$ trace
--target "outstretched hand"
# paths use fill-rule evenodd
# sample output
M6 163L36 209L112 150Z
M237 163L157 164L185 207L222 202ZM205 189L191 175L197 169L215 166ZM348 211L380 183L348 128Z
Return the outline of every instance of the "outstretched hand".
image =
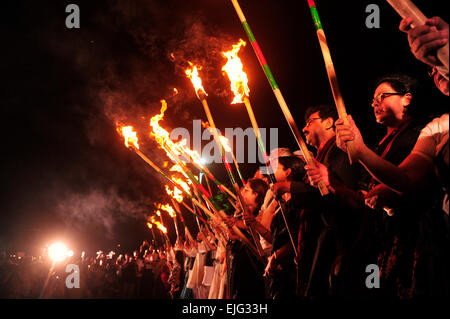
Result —
M400 22L399 29L408 35L408 40L411 51L417 59L431 66L441 66L442 64L437 57L437 50L447 44L449 39L449 25L439 17L434 17L426 20L425 24L420 26L415 26L412 29L413 20L411 17L407 17Z

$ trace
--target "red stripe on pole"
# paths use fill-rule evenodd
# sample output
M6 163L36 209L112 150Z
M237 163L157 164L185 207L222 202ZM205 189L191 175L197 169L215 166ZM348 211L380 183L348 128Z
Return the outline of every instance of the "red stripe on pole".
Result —
M308 0L308 3L310 7L315 6L314 0Z
M232 171L231 167L228 161L225 156L223 156L223 160L227 170L230 172Z
M267 65L267 63L259 46L257 42L256 41L252 43L252 45L257 56L260 61L260 62L263 66L266 65Z

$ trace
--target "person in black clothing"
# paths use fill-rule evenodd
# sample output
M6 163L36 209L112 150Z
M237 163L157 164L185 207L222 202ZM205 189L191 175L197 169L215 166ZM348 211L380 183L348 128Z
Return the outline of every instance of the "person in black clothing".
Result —
M384 296L404 298L409 298L416 294L422 294L422 280L425 274L420 274L423 256L427 254L424 250L428 230L423 228L431 227L438 231L441 221L438 216L442 215L437 208L440 197L437 181L431 176L419 187L413 192L400 195L375 179L365 172L366 178L364 183L368 186L364 189L375 195L366 198L366 204L370 207L381 212L386 209L390 214L380 213L376 215L380 248L377 264L380 268L381 272L382 292ZM386 134L374 149L376 154L395 165L399 165L411 152L425 123L417 121L422 117L415 115L423 102L420 97L420 88L416 80L408 76L400 74L392 74L381 77L376 82L372 105L377 122L386 126L387 130ZM432 282L429 277L426 282ZM415 265L420 266L415 270Z
M297 239L300 210L293 205L290 193L286 192L279 199L283 208L289 229L286 226L281 210L278 210L273 219L271 225L271 233L273 238L272 245L272 252L265 272L267 279L267 293L269 298L274 299L279 299L296 298L296 266L294 260L294 255L293 242ZM305 176L304 164L303 160L296 156L289 156L276 158L272 164L275 168L274 173L275 177L278 182L302 182Z
M230 241L227 246L227 256L228 284L229 297L232 299L265 299L265 289L263 275L264 269L264 265L261 259L255 256L251 250L234 235L230 234ZM248 180L242 192L242 196L248 212L252 217L259 212L260 208L263 203L265 195L268 189L268 185L262 180L253 178ZM247 226L242 219L231 217L224 221L229 226L235 225L239 227L244 234L247 234L247 238L251 238L246 230Z
M361 296L361 290L365 288L364 279L366 260L362 261L361 253L354 248L361 231L361 226L364 214L361 210L363 203L362 198L351 206L346 200L346 192L356 190L361 168L356 165L350 165L347 154L337 148L335 141L334 123L337 118L335 107L327 105L321 105L308 108L305 115L306 124L303 130L307 143L313 146L318 150L315 159L316 167L330 171L330 178L325 183L331 193L323 197L314 186L318 185L310 181L313 186L304 182L284 182L276 183L273 188L275 194L279 195L287 192L291 192L292 202L298 209L302 209L300 217L300 225L298 235L298 266L297 291L300 296L309 298L322 297L331 295ZM307 164L304 169L312 169ZM346 280L337 280L344 277Z

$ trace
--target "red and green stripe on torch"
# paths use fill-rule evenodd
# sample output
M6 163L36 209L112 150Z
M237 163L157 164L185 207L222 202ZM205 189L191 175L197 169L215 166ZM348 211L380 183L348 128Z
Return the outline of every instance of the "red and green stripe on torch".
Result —
M315 164L304 141L291 113L278 86L260 47L255 38L240 6L237 0L231 0L237 14L250 41L254 51L265 74L270 84L275 96L292 132L297 143L303 154L308 165L315 167ZM319 185L319 190L323 196L328 194L329 192L323 181Z
M318 12L314 0L307 0L314 23L316 30L317 35L321 49L325 64L327 73L336 107L338 114L340 119L343 119L345 124L348 125L347 113L343 98L339 87L335 70L331 55L326 38ZM353 142L347 142L347 150L350 162L352 163L351 155L353 152Z

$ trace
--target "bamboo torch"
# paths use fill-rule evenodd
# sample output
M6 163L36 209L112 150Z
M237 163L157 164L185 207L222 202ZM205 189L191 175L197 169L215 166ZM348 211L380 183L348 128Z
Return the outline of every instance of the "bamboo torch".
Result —
M170 178L155 164L139 150L138 140L136 132L134 132L132 126L125 126L127 127L122 127L120 131L124 137L125 141L125 145L129 148L131 148L148 164L170 183L182 192L185 196L190 198L194 204L205 212L207 216L214 219L219 224L225 224L217 219L216 215L215 215L207 208L184 189L177 183ZM252 251L259 255L257 250L239 229L235 226L233 226L233 231L239 236L241 241L245 243ZM222 211L217 211L212 204L212 210L222 218L226 218L226 214ZM205 196L204 197L205 201L209 202Z
M210 126L210 131L212 132L215 139L219 146L222 150L224 152L223 146L220 140L219 135L212 116L208 103L206 99L207 95L203 87L201 78L199 76L198 72L198 68L190 63L192 68L186 70L186 75L191 81L194 87L196 94L198 98L201 102L203 106L208 122ZM244 181L241 173L236 163L237 170L238 168L238 173L242 181Z
M402 18L411 17L414 21L412 25L413 28L425 24L427 18L415 5L412 1L408 0L386 0ZM449 64L449 44L447 43L446 45L440 48L437 52L437 57L442 64L446 68L446 72L441 72L441 74L445 76L448 80Z
M216 127L206 99L207 95L203 88L201 80L198 74L197 66L193 66L193 70L189 69L186 72L187 75L191 80L193 84L196 91L197 96L201 101L213 134L215 140L217 144L222 150L222 158L228 175L233 186L239 202L240 202L243 211L247 210L245 205L241 194L240 189L235 179L228 161ZM256 237L252 229L250 227L249 231L256 246L259 256L263 257L263 251L259 241Z
M255 38L240 6L237 0L231 0L237 14L250 41L254 51L263 70L267 78L281 109L298 145L301 150L308 165L315 167L315 164L304 141L287 104L275 80L267 62ZM326 196L329 192L323 183L319 183L319 188L321 195Z
M327 73L331 88L338 114L340 119L343 119L345 124L348 125L349 124L347 116L346 108L344 102L339 86L334 66L328 44L326 38L315 4L313 0L307 0L308 2L316 30L317 35L320 45L326 68ZM351 164L352 162L351 156L353 152L353 142L349 141L347 144L347 150L350 162Z

